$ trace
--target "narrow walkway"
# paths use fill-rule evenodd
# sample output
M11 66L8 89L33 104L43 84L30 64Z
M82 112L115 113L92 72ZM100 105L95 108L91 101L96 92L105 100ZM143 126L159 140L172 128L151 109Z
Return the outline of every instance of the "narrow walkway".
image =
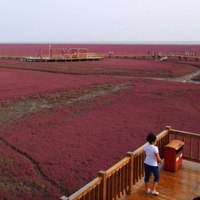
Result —
M190 73L191 74L187 74L183 76L179 77L175 77L171 78L172 77L168 78L164 78L148 77L141 77L143 78L156 80L160 80L162 81L164 80L178 82L184 82L196 84L200 84L200 82L198 81L193 81L192 79L197 76L200 75L200 70L198 70L198 71ZM139 76L138 78L140 78Z
M143 180L139 181L134 187L134 190L130 196L128 195L125 197L121 198L121 200L150 200L154 199L159 200L194 200L192 199L198 196L200 197L200 163L197 163L189 161L184 160L181 168L175 172L172 172L164 170L162 166L161 171L161 178L158 186L157 189L160 193L159 196L150 195L146 195L145 191L144 182Z
M184 76L180 77L172 78L176 81L181 82L187 82L194 78L195 77L199 75L200 75L200 70L199 70L195 72L193 72ZM170 77L169 80L171 80Z

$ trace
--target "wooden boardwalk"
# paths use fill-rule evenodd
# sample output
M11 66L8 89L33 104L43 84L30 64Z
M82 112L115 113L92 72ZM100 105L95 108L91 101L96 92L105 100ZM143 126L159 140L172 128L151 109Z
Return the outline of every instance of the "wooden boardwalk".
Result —
M134 187L133 191L131 195L127 195L119 200L150 200L154 199L159 200L191 200L196 197L199 196L200 198L200 163L197 163L189 161L183 160L183 163L181 167L176 172L172 172L164 170L162 166L161 169L161 177L157 190L160 194L157 196L151 195L147 195L145 192L144 180L140 180Z
M153 55L149 54L139 55L133 55L117 54L114 54L107 56L111 58L126 59L131 59L148 60L152 60L163 61L170 60L187 61L199 61L200 59L200 55L195 56L187 55L177 55L169 54Z
M38 58L34 57L36 58L32 57L16 58L16 60L27 62L73 62L88 61L96 61L101 60L104 58L99 56L93 56L95 57L91 57L75 58Z
M14 55L6 55L0 54L0 59L11 60L16 60L28 62L64 62L83 61L92 61L101 60L104 58L124 59L133 59L144 60L148 60L165 61L169 60L175 61L173 60L184 61L200 61L200 55L190 56L192 55L179 55L167 54L157 55L145 54L137 55L139 54L134 55L130 54L131 55L121 54L114 54L110 55L106 53L100 53L98 54L94 53L87 53L87 55L85 56L80 56L76 55L74 56L71 54L64 56L66 57L60 56L54 56L50 57L50 56L37 57Z
M96 61L101 60L104 58L101 56L97 56L99 55L95 56L85 57L67 58L52 58L46 57L42 58L38 57L29 57L13 56L1 56L0 54L0 59L9 60L16 60L26 62L72 62L89 61Z

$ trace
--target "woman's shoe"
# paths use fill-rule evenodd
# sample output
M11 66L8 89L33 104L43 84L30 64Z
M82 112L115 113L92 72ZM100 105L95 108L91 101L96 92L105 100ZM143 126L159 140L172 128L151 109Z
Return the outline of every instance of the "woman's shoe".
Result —
M151 190L149 188L146 192L146 194L151 194Z
M159 195L159 192L155 191L153 191L152 189L151 194L155 195Z

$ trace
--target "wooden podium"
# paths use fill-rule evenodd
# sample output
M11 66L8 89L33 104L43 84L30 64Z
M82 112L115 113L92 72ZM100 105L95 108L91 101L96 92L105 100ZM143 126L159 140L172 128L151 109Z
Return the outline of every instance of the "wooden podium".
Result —
M164 169L172 171L175 171L182 165L183 153L184 142L180 140L174 140L169 143L170 144L165 145L165 149L164 164Z

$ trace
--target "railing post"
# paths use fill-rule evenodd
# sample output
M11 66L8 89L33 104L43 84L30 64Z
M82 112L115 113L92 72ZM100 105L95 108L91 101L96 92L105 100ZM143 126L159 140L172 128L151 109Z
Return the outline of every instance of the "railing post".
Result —
M99 172L99 177L102 177L102 200L106 200L106 191L107 193L106 189L107 185L106 187L106 172L102 170L100 171Z
M165 129L170 131L171 130L171 126L166 126Z
M170 139L170 136L171 126L166 126L165 129L166 130L168 131L168 137L167 138L169 143Z
M60 197L61 200L69 200L69 198L65 196Z
M128 194L130 195L133 188L133 183L134 169L134 153L132 152L127 152L127 156L130 157L130 164L129 179L129 187Z
M198 146L198 159L200 162L200 139L199 137Z

